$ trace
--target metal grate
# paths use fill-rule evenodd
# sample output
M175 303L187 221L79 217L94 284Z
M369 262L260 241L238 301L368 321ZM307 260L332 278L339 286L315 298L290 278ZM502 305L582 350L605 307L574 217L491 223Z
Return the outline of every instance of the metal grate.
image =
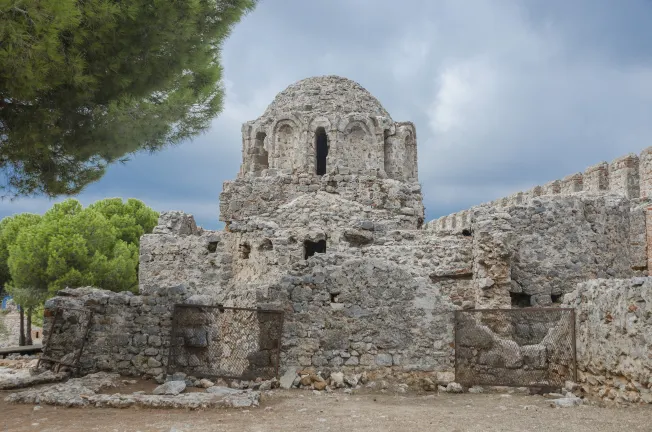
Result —
M197 377L215 377L253 380L257 378L270 379L278 376L281 337L283 324L283 312L275 310L180 304L174 307L170 350L167 369L168 373L181 372Z
M47 338L44 343L43 348L43 352L37 364L37 368L41 366L41 363L46 363L55 366L57 373L61 366L66 366L75 369L79 369L79 362L89 333L93 313L89 310L72 308L66 308L58 307L55 311L50 326L45 325L44 332Z
M577 381L576 359L575 314L574 309L556 308L523 308L521 309L491 309L461 310L455 312L455 367L456 381L467 386L478 385L532 387L562 387L567 380Z

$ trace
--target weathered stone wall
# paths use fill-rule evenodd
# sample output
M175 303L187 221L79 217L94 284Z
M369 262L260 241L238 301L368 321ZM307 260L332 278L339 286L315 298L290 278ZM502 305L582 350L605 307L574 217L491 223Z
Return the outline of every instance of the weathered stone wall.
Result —
M358 371L390 368L400 371L442 371L452 369L452 306L427 278L415 278L404 268L392 262L370 258L357 258L349 259L326 254L313 257L294 266L291 272L279 282L260 292L259 303L265 306L276 307L282 306L286 313L281 363L284 369L296 366Z
M532 305L549 305L556 299L561 302L559 295L573 291L577 283L596 278L615 278L632 276L629 238L630 234L630 211L628 199L615 196L567 196L532 200L526 205L511 207L505 211L509 212L513 239L511 247L511 292L522 293L532 296Z
M184 284L190 293L195 294L216 291L229 279L228 266L230 255L223 254L222 232L204 230L197 227L193 217L184 213L174 211L162 213L152 234L146 234L140 238L139 289L140 294L153 294L161 287Z
M610 163L602 162L588 168L582 173L571 174L563 179L549 182L542 186L536 186L528 191L518 192L506 197L475 206L470 209L447 215L431 221L426 224L426 229L444 235L453 232L457 232L470 227L474 211L480 208L502 208L517 205L525 204L531 200L550 195L561 196L581 193L596 195L614 195L623 196L635 202L639 200L645 201L652 198L652 147L643 150L639 156L632 154L617 158Z
M374 174L364 176L352 175L340 168L340 173L317 176L306 174L248 178L225 182L220 197L220 220L227 222L242 220L249 216L270 216L283 205L300 196L307 196L319 202L319 191L335 195L345 200L380 210L384 209L394 215L405 215L415 229L424 219L424 210L421 193L421 186L417 183L406 183L378 177Z
M90 329L80 362L82 373L102 371L118 372L125 375L138 375L157 376L163 373L168 360L172 311L175 303L184 303L188 298L188 290L182 285L163 288L159 287L150 294L138 296L130 292L114 292L92 288L64 289L55 297L46 302L45 309L53 311L57 307L80 308L92 311L93 315ZM45 322L46 335L52 320L51 315Z
M581 384L586 392L612 401L643 402L652 403L652 277L637 277L629 279L598 279L578 284L577 290L564 296L564 306L576 308L577 317L577 353Z
M634 240L641 242L641 213L630 210L630 201L624 197L613 195L569 195L565 196L540 197L521 204L502 208L484 207L475 208L470 229L473 234L473 283L476 296L475 307L494 308L517 306L545 306L561 302L562 294L571 292L579 282L602 277L629 277L636 274L631 262L641 261L645 252ZM447 238L438 233L435 238Z

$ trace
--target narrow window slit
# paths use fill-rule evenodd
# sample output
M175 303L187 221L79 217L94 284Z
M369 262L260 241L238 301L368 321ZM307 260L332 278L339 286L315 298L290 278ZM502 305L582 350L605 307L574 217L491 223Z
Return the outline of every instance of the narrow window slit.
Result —
M316 166L316 175L322 175L326 174L327 167L328 145L328 139L324 128L320 128L316 130L315 144Z

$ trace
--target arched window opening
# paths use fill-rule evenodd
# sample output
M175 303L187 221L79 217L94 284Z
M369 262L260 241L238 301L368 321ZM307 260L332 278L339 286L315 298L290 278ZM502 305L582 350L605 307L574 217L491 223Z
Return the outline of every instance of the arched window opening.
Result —
M387 129L384 133L384 168L385 172L389 178L393 178L393 171L391 165L391 156L392 158L391 149L391 145L388 138L388 133Z
M404 144L405 152L404 175L406 180L413 179L411 180L416 180L417 170L417 163L416 144L412 135L408 134L405 139Z
M327 163L328 149L328 139L325 131L322 127L316 130L315 144L316 164L316 175L322 175L326 174Z
M257 133L254 145L254 155L253 153L255 171L258 172L269 168L268 152L264 149L264 142L267 135L263 132Z

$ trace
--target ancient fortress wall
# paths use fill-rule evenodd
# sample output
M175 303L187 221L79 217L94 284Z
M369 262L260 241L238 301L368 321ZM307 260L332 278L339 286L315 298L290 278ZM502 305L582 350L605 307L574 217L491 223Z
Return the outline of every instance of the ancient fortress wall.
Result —
M577 349L578 365L582 387L587 394L593 394L608 400L619 402L641 402L652 403L652 311L652 278L637 277L629 279L596 279L578 284L577 290L565 296L563 306L575 308L577 316Z
M184 303L190 297L185 285L159 287L150 294L136 295L130 292L122 292L118 293L89 287L63 290L55 297L47 301L45 305L46 310L53 310L57 307L80 308L92 311L93 315L88 337L83 349L80 364L82 373L105 371L117 372L130 376L157 376L163 373L168 360L173 307L175 303ZM50 324L46 321L46 330Z
M474 297L470 306L478 308L501 308L539 306L548 306L561 302L562 295L575 289L576 283L600 277L631 277L640 272L632 267L633 255L640 254L640 249L631 249L630 236L633 226L637 226L626 198L611 195L599 196L572 195L574 196L540 197L522 205L503 208L487 207L474 210L474 218L469 230L472 246L470 252L472 259L471 281L472 289L464 291L466 298L472 292ZM433 234L433 238L447 239L464 236L460 234L443 236Z
M444 233L460 231L470 228L473 211L478 208L487 207L501 208L523 204L538 197L553 195L566 195L580 193L601 194L613 194L623 196L633 200L647 200L652 198L652 147L648 147L639 155L631 154L615 159L611 163L603 162L587 168L584 172L570 175L560 180L554 180L542 186L537 186L527 191L518 192L511 195L433 220L426 224L426 228L434 232Z

